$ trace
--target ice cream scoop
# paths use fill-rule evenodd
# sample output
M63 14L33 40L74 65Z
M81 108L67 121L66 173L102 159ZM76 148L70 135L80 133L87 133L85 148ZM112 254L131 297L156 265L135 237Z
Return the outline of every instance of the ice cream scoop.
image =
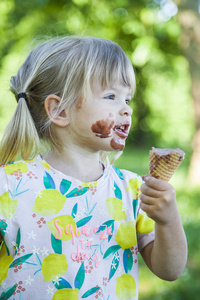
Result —
M149 162L149 174L158 179L162 179L166 181L169 181L172 176L184 158L185 154L182 150L177 148L173 149L165 149L155 148L153 147L149 154L150 161Z

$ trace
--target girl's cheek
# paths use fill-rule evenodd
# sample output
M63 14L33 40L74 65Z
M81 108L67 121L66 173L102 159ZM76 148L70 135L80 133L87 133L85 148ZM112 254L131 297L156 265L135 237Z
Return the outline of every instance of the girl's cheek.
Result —
M96 135L97 136L101 138L107 138L111 136L111 129L112 129L114 125L114 121L108 119L102 120L97 121L94 125L93 123L91 128L92 130Z

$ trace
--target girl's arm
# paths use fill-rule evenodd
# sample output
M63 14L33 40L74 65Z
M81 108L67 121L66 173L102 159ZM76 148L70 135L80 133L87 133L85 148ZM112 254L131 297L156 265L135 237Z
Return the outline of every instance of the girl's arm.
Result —
M187 243L180 216L177 208L175 190L170 184L162 180L153 178L149 175L143 177L144 183L141 187L142 194L140 195L141 203L141 208L145 211L147 215L155 221L155 240L142 249L141 254L147 265L153 273L162 279L171 281L172 280L176 280L182 273L185 267L187 259Z

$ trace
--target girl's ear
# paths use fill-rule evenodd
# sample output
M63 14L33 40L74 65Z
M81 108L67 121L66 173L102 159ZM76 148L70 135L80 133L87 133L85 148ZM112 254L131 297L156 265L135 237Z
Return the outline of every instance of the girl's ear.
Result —
M59 96L52 94L46 98L44 103L46 112L52 122L58 126L62 127L66 127L69 123L69 119L68 117L65 109L63 110L58 114L56 113L61 99Z

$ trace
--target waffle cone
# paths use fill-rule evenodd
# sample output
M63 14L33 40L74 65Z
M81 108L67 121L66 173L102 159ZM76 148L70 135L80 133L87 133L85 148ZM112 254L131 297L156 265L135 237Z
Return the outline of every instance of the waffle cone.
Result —
M178 149L165 149L153 148L150 152L149 173L149 174L158 179L163 179L161 180L169 181L176 170L184 158L185 153L182 150Z

